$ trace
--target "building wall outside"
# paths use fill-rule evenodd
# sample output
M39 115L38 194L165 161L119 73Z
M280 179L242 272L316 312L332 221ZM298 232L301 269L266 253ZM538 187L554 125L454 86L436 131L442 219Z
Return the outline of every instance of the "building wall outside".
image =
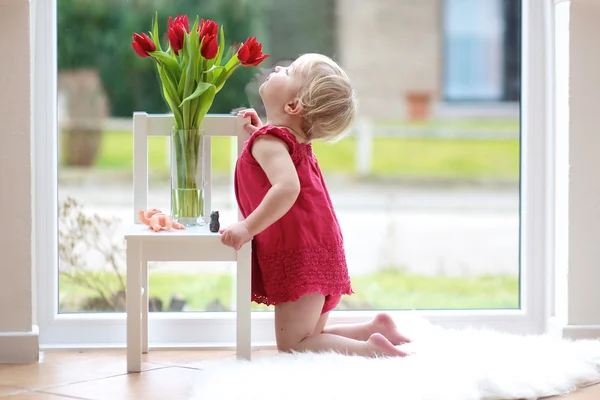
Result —
M401 119L405 117L405 95L410 91L425 91L431 93L434 101L440 99L443 59L441 0L337 0L337 49L338 59L348 73L355 84L360 103L361 115L380 120Z

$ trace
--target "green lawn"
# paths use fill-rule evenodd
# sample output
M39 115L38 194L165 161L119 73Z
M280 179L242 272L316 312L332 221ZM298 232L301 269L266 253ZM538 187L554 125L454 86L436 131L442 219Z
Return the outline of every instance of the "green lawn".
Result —
M483 134L490 131L501 132L514 132L520 130L520 123L519 119L500 119L496 120L490 119L459 119L457 120L433 120L421 121L385 120L378 121L374 124L379 127L409 128L439 129L437 128L450 129L478 130Z
M480 178L487 179L517 180L519 175L519 140L434 139L392 138L375 138L373 146L373 174L382 177L474 179ZM96 168L132 170L132 132L122 131L108 131L103 134L101 151L96 163ZM315 142L314 149L324 173L355 174L355 139L350 137L335 144ZM149 141L149 166L152 171L167 173L167 137L152 137ZM226 173L231 166L230 147L230 138L213 138L213 170L218 173Z
M423 276L412 274L396 269L388 269L364 276L353 277L354 295L345 297L340 308L347 309L454 309L519 308L519 283L518 276L492 276L466 277ZM160 298L167 307L173 294L183 295L186 299L190 310L204 311L209 303L217 301L226 306L230 304L233 293L233 277L228 274L194 274L155 273L151 272L149 294ZM75 311L83 300L92 293L89 289L74 285L61 275L60 288L61 310L66 311ZM97 277L112 288L117 287L115 275L104 273ZM255 309L266 309L266 307L255 305Z

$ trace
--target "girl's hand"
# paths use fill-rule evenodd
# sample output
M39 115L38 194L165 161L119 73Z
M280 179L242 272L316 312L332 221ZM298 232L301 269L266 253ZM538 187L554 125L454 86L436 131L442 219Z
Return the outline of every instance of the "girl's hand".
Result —
M219 231L221 235L221 240L223 244L232 247L236 250L240 250L243 245L252 239L252 236L249 231L244 220L233 224L226 228Z
M254 109L246 109L238 112L238 114L244 118L250 118L250 122L244 126L244 127L248 133L252 134L263 126L262 122L259 117L257 113Z

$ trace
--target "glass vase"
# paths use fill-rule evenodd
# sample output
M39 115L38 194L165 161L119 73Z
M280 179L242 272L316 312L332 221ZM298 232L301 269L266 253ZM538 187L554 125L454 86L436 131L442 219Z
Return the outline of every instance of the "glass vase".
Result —
M173 219L187 227L204 225L204 203L205 173L203 151L204 153L204 132L200 130L175 130L171 130L171 212Z

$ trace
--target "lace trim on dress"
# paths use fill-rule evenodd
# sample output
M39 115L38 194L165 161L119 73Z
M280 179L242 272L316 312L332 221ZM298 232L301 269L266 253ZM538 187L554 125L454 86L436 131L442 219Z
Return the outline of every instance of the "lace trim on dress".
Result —
M259 256L258 260L261 270L269 271L267 275L262 276L267 296L253 293L252 300L258 303L270 305L288 301L296 301L305 294L316 293L338 296L354 294L348 274L345 255L342 243L328 246L309 247L273 253Z

